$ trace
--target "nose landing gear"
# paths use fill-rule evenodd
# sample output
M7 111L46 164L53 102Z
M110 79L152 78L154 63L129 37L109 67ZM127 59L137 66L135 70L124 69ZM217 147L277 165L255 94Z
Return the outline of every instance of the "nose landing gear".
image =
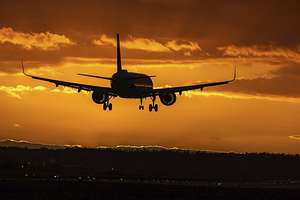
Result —
M103 110L106 110L108 108L110 112L112 109L112 103L109 103L109 100L112 98L110 97L107 101L103 103Z
M112 103L106 102L104 102L103 105L103 110L106 110L108 107L111 112L112 108Z
M144 106L142 105L143 103L143 99L141 97L140 101L141 105L139 106L139 110L144 110Z

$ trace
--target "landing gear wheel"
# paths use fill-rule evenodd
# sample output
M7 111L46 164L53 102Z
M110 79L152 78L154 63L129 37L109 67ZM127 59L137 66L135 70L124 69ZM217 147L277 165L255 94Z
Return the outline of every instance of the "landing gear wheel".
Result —
M155 103L154 108L155 112L159 111L158 110L158 105L156 104Z
M149 104L149 110L151 113L153 108L152 104Z
M107 110L107 107L111 112L112 108L112 103L105 102L104 104L103 102L103 110Z

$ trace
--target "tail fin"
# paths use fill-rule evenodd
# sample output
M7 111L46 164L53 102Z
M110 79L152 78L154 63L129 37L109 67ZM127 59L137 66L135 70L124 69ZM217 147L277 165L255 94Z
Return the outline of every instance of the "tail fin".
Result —
M121 60L120 48L119 39L119 34L117 34L117 73L121 72L122 71Z

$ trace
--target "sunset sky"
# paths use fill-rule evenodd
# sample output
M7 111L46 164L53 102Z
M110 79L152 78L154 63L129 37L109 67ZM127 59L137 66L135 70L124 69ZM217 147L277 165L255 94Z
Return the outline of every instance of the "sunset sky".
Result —
M11 139L38 143L63 145L102 146L133 145L138 146L157 145L169 148L176 147L184 149L243 152L300 153L300 1L255 1L142 0L122 1L70 0L60 1L53 0L35 1L12 0L0 2L0 101L1 105L0 126L0 140ZM120 34L121 52L123 69L157 76L153 79L154 87L180 86L212 81L223 81L232 79L235 64L237 68L237 79L230 84L186 92L179 96L173 106L165 106L157 99L159 109L158 113L138 110L139 99L112 98L113 111L103 111L102 106L94 103L90 93L75 90L33 79L22 74L21 59L28 74L66 81L110 87L110 81L76 75L80 73L109 77L116 72L116 34ZM146 109L151 101L148 97L144 102Z

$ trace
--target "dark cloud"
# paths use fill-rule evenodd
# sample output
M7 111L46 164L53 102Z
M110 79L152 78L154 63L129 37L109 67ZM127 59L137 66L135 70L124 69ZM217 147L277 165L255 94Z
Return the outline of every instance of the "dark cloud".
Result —
M255 9L249 9L252 10L252 15L248 15L250 18L256 15L260 16L245 32L242 36L237 42L241 45L260 44L266 44L268 43L275 44L278 46L284 46L293 49L300 43L300 39L297 36L297 32L299 32L300 26L300 21L295 19L299 18L299 13L297 8L300 2L293 1L295 2L274 1L270 4L269 2L265 1L261 1L261 8L262 8L261 12L255 12L254 13Z
M21 59L19 63L15 62L14 63L0 62L0 72L2 72L10 74L20 73L21 71Z
M68 33L69 37L88 37L105 33L113 37L117 32L122 35L129 34L141 37L150 37L175 38L179 37L194 40L207 39L231 42L233 40L238 43L243 44L264 43L273 41L282 44L300 43L296 33L299 32L299 14L298 10L300 2L296 1L290 2L274 0L270 5L270 1L253 1L249 2L241 1L171 1L143 1L139 0L127 1L97 1L93 0L81 1L57 1L53 0L39 1L25 1L6 1L1 3L1 21L0 26L7 27L12 27L24 32L33 31L33 32L46 31L50 31L59 34L64 34Z
M194 0L180 1L156 1L140 0L124 1L120 0L116 1L105 0L101 1L91 0L82 1L78 0L68 0L64 1L52 0L39 1L31 0L26 1L18 0L2 1L0 11L0 29L6 27L24 33L50 33L64 36L77 44L70 47L62 47L58 50L50 52L35 49L31 50L21 50L12 45L6 44L0 44L0 61L6 61L11 60L16 61L21 59L34 60L57 64L67 57L110 58L115 58L115 49L111 47L97 47L91 43L94 39L98 39L104 34L111 38L116 38L116 32L120 34L121 40L126 41L129 35L138 38L152 39L159 43L164 44L178 38L176 42L187 43L186 41L196 42L204 52L193 51L189 56L184 56L181 52L163 53L153 53L122 49L122 55L137 59L170 59L179 60L201 58L206 54L212 58L223 57L222 52L216 48L232 45L240 46L269 45L284 47L293 50L299 50L300 39L298 35L300 27L299 1L288 2L279 0L270 1L198 1ZM1 71L11 72L15 69L6 69L0 66Z
M271 70L270 73L275 75L278 76L295 76L300 78L300 64L298 63L294 63L288 66L284 66L279 68L280 69L275 70Z
M300 98L300 91L298 86L300 85L300 77L280 74L281 68L276 71L272 71L273 74L279 74L281 75L271 77L266 75L256 78L251 79L243 78L238 79L233 82L223 86L217 87L207 88L206 91L211 91L230 92L250 95L259 96L277 96L293 98Z
M211 139L217 140L221 140L220 139L219 137L211 137Z

